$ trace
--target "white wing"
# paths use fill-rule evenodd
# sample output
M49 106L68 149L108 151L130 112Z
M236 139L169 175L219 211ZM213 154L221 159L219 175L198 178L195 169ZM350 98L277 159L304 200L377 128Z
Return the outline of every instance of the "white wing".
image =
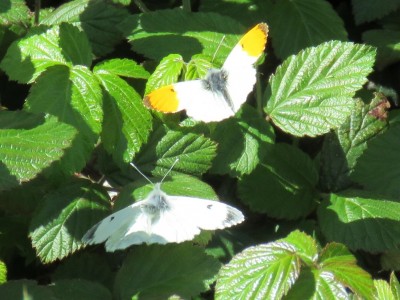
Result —
M240 106L245 102L250 92L251 92L256 81L256 72L254 65L263 53L267 41L268 27L265 23L260 23L255 26L244 35L228 56L222 67L222 69L228 73L227 88L228 92L236 110L239 110Z
M114 213L104 219L95 225L83 236L82 241L87 244L96 244L101 243L105 241L111 237L123 232L127 230L136 220L142 213L140 206L141 201L136 203Z
M179 100L179 106L178 110L185 109L188 116L192 117L193 119L205 122L221 121L234 115L234 113L224 98L221 94L214 93L204 87L202 80L193 80L191 81L181 82L173 85Z
M237 111L246 100L250 92L252 92L254 85L256 81L256 71L253 65L255 63L254 59L241 49L237 44L229 55L222 68L227 74L227 80L226 87L232 102Z
M171 213L177 218L184 219L188 224L192 224L201 229L208 230L223 229L243 222L244 218L243 214L237 209L221 202L197 198L176 196L168 196L168 199L171 204Z

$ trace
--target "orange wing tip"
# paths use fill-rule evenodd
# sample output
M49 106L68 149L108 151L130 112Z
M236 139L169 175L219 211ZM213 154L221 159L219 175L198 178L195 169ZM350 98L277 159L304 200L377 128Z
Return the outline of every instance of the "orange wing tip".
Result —
M175 90L173 85L169 85L160 88L152 92L144 97L143 101L145 106L166 113L172 113L178 111L179 101L177 97L177 94Z
M268 31L268 25L265 23L259 23L244 35L239 42L243 50L251 56L257 57L261 55L264 50L267 41Z

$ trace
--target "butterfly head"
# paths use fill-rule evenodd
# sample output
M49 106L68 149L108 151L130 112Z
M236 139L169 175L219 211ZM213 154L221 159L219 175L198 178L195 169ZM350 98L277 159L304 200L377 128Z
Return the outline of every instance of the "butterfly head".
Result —
M159 214L159 212L165 211L170 209L170 206L167 199L167 194L162 191L161 188L160 183L156 183L154 188L153 190L149 195L146 200L141 206L142 209L146 214L151 215L155 215Z

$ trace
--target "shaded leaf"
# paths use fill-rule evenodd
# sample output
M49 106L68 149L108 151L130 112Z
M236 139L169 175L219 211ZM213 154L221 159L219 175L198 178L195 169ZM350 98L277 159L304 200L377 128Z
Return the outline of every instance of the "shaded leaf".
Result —
M103 256L98 255L94 253L82 253L78 255L74 255L66 260L60 265L57 268L52 275L52 279L59 282L65 279L83 279L94 282L97 282L105 286L110 287L112 286L113 275L111 269L109 265L105 260ZM98 208L100 211L100 207L95 207Z
M103 286L97 283L85 280L79 279L66 279L57 281L52 285L48 287L52 292L57 300L68 300L72 299L89 300L95 299L100 300L111 300L112 298L110 291Z
M59 160L64 154L65 149L70 147L77 132L72 126L59 122L53 117L44 118L43 115L35 115L22 112L1 111L0 130L0 190L8 189L19 185L21 182L30 180L55 161Z
M377 66L381 69L385 67L390 64L400 61L400 40L399 38L400 34L400 30L370 30L363 33L363 38L364 42L377 47Z
M242 175L251 173L267 153L267 151L274 140L274 134L271 127L254 109L247 105L244 105L234 118L231 118L217 124L216 128L211 136L212 139L218 143L218 150L216 158L213 161L211 172L218 174L228 174L233 177L238 175Z
M368 0L352 0L353 12L355 19L356 23L359 24L378 19L386 15L400 7L400 2L396 0L386 0L382 1Z
M400 204L398 201L381 199L362 191L348 191L340 194L331 194L330 199L322 202L318 209L318 217L320 226L322 232L328 240L337 241L346 244L351 250L358 250L360 249L371 252L378 252L399 249L400 238L400 217L397 212L400 208Z
M44 71L52 66L60 65L69 66L82 64L83 65L90 66L92 58L90 48L85 34L71 24L60 24L62 25L49 28L42 26L32 28L27 35L23 38L14 42L9 48L4 58L1 63L1 67L7 74L11 80L17 80L18 82L25 83L33 82Z
M81 239L90 225L94 225L94 221L105 215L108 207L108 194L98 186L86 180L75 180L46 195L41 205L32 219L30 227L30 236L32 240L32 244L36 251L38 256L45 264L65 257L75 252L84 246Z
M286 59L289 55L294 54L303 49L312 46L316 46L321 43L333 40L347 41L347 33L343 21L332 7L328 1L320 0L279 0L276 4L272 11L269 21L271 30L272 44L276 54L281 59ZM281 25L284 21L284 26Z
M270 0L224 0L220 1L210 0L204 0L200 2L199 11L216 12L233 18L244 25L249 27L253 26L257 23L261 22L265 22L266 19L269 20L270 15L273 10L273 2Z
M184 243L185 244L140 246L136 247L127 257L117 274L114 288L116 297L120 299L131 299L135 296L141 299L165 299L172 295L176 295L185 299L189 298L209 289L209 285L220 268L220 263L215 259L205 254L203 250L199 247ZM137 277L135 274L141 274Z
M383 111L382 116L385 112L385 106L388 102L382 94L378 93L369 104L365 104L360 100L356 100L356 104L354 109L348 119L334 132L329 133L324 140L320 159L321 171L320 184L323 190L332 191L339 191L348 187L352 184L349 177L355 166L359 157L360 157L367 147L367 142L372 139L386 129L387 125L386 120L382 120L370 114L383 106Z
M152 125L150 112L145 108L139 95L133 88L122 79L115 75L99 68L95 70L95 74L100 81L105 91L104 104L104 119L102 135L102 139L104 147L113 157L117 163L130 162L141 147L148 139Z
M128 14L126 10L106 2L107 1L76 0L64 4L60 6L41 21L41 24L50 25L54 25L64 23L71 23L81 28L86 34L92 46L94 54L98 56L104 55L112 51L115 45L122 40L122 35L117 26Z
M245 31L239 23L229 17L225 17L215 13L187 12L181 9L174 10L161 10L133 16L120 24L120 28L124 31L130 42L134 51L142 54L149 58L156 60L160 60L171 53L179 53L187 62L194 54L203 54L209 57L213 57L218 48L218 52L215 58L216 64L220 66L223 62L231 50L239 40L240 34L244 34Z
M87 68L82 66L75 66L71 69L60 66L56 66L46 71L31 88L25 107L29 111L39 113L46 113L57 116L60 121L71 125L78 130L78 134L72 145L65 154L60 163L61 168L64 173L69 174L81 170L85 165L98 139L101 129L101 125L103 117L102 104L102 94L101 89L97 80Z
M15 280L9 281L1 285L0 286L0 295L7 295L7 298L12 299L32 300L33 299L54 299L52 292L46 287L38 284L32 280L23 279L21 280Z
M354 171L351 175L351 179L364 186L366 190L378 192L383 194L392 195L397 198L400 194L400 186L398 180L400 176L400 163L398 157L400 146L400 124L392 124L388 130L367 143L367 148L358 160Z
M307 155L296 148L286 144L275 144L266 159L266 162L261 164L249 175L243 176L239 183L239 197L245 204L249 205L252 210L263 213L275 218L294 219L306 216L312 211L316 203L317 195L315 187L318 180L318 174L312 161Z

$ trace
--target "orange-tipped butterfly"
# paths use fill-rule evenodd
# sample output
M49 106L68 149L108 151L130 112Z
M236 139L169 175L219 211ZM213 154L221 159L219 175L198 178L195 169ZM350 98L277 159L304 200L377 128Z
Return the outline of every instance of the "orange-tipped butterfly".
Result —
M268 31L268 26L264 23L260 23L247 32L229 54L221 69L210 69L204 79L181 82L165 86L158 89L145 96L144 101L145 105L159 111L166 113L174 113L182 110L186 110L187 115L196 120L206 122L220 121L234 115L246 100L249 93L251 92L256 81L256 72L254 65L264 51L267 39Z

